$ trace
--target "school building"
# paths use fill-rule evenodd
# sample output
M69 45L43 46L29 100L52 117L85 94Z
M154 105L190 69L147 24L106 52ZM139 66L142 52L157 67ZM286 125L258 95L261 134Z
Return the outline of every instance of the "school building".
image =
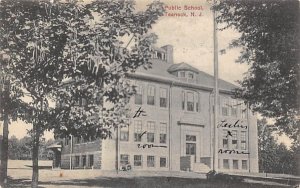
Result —
M101 139L85 140L74 137L63 141L53 164L62 168L87 168L110 170L121 169L128 166L134 171L142 170L167 171L186 171L207 172L212 169L213 161L213 153L214 99L213 89L214 85L214 77L193 67L185 62L179 63L174 63L172 46L168 45L155 49L152 59L152 68L147 70L140 68L134 73L127 76L136 86L137 93L131 99L129 104L131 111L130 126L113 131L112 139L100 140ZM219 110L218 128L218 167L220 171L258 172L258 155L257 122L255 115L249 110L242 100L232 98L232 92L237 86L220 79L219 84L220 99L216 106Z

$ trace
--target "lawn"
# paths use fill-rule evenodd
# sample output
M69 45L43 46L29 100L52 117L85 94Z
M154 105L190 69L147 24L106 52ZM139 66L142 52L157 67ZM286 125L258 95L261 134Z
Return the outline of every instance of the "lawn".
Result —
M205 188L254 188L262 188L273 187L271 188L288 187L274 183L256 182L250 182L232 183L223 181L221 182L211 182L207 181L204 174L200 174L189 172L121 172L118 174L114 171L88 170L53 170L45 168L39 169L39 183L40 187L62 187L67 188L90 187L109 187L114 188L119 187L132 188L136 187L147 188L159 188L161 187L166 188L170 187ZM29 162L24 168L17 160L14 166L11 161L9 167L15 166L13 168L9 168L8 171L9 178L8 187L15 188L22 187L30 187L32 170L29 166ZM47 164L46 162L41 164Z

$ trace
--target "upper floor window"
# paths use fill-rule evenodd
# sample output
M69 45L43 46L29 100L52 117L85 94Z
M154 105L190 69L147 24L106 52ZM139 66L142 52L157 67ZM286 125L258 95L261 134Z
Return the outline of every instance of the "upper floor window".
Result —
M150 105L154 105L155 97L155 87L150 85L148 87L147 104Z
M223 117L224 116L228 116L229 114L228 110L229 104L228 99L227 98L223 98L221 112Z
M188 79L194 79L194 73L190 72L188 74Z
M200 103L200 98L198 93L195 93L195 98L196 102L195 107L196 105L196 112L199 112L200 110L200 105L199 101Z
M134 140L135 142L139 142L141 141L142 127L142 122L141 120L137 120L133 122L135 123L134 126Z
M186 110L189 111L193 112L194 111L199 112L200 110L200 97L199 93L191 91L183 91L182 94L182 110L185 110L185 106L186 106Z
M184 78L186 77L185 71L180 71L179 73L179 77Z
M149 121L151 122L147 122L147 142L154 143L155 133L155 122Z
M167 89L163 88L160 88L160 107L167 107Z
M187 92L187 111L194 111L194 93L190 92Z
M129 139L129 128L127 125L126 127L122 127L120 133L120 140L123 141L128 141Z
M142 91L143 87L141 86L136 86L135 90L136 88L135 100L135 104L141 105L142 103Z
M236 117L237 117L237 103L236 99L232 99L231 102L231 116Z
M247 149L246 146L246 131L241 131L241 137L240 135L241 141L241 150L246 150Z
M160 123L160 143L164 143L165 145L167 138L167 124L165 123Z
M223 130L223 139L222 143L223 141L222 145L223 143L223 148L226 149L228 149L228 131L227 130Z
M231 130L232 138L232 149L238 149L237 133L237 132L238 131L234 130L232 132Z
M186 109L185 108L185 92L183 90L182 95L182 110Z

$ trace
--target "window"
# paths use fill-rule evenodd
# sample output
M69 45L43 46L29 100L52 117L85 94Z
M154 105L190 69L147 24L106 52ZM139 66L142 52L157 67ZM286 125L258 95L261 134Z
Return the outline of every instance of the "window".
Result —
M223 130L223 147L224 149L228 149L228 131L227 130Z
M188 74L188 79L193 79L194 77L194 73L190 72Z
M134 141L137 142L141 142L142 127L142 121L138 120L133 123L135 123L134 126Z
M223 159L223 168L225 169L229 169L229 160L227 159Z
M247 160L242 160L242 168L243 170L247 170L248 169L248 165Z
M80 161L80 156L75 156L75 167L79 167Z
M154 143L155 127L155 123L153 122L147 122L147 142Z
M196 136L192 135L186 135L186 141L191 141L196 142Z
M239 169L238 160L233 160L233 169Z
M129 164L129 155L125 154L121 154L120 159L120 164L123 165Z
M182 110L186 109L185 108L185 92L183 90L182 95Z
M155 156L147 156L147 167L155 167Z
M237 135L237 131L236 130L232 130L234 131L231 131L232 137L232 149L238 149Z
M136 167L141 166L142 166L142 156L140 155L134 155L134 166L138 166Z
M186 155L195 155L196 153L196 143L186 143Z
M231 102L231 116L236 117L237 117L237 101L234 99L232 99Z
M195 155L196 153L196 136L194 135L186 135L186 155Z
M82 158L82 166L85 167L86 165L86 155L83 155Z
M247 149L246 144L246 131L241 131L241 137L240 135L241 139L241 150L246 150Z
M160 143L166 144L164 143L166 143L167 135L167 124L165 123L160 123Z
M89 167L93 167L94 165L94 155L89 155Z
M167 164L166 157L160 157L160 167L167 167Z
M135 100L135 104L141 105L142 103L142 92L143 94L142 89L143 89L142 86L136 86L135 90L136 88Z
M128 141L129 139L129 128L127 125L126 127L122 127L120 133L120 141Z
M194 94L190 92L187 92L187 110L190 111L194 111Z
M167 107L167 89L161 88L160 89L160 107Z
M180 71L179 73L179 77L184 78L185 78L185 72L184 71Z
M195 93L196 105L196 112L199 112L200 110L200 97L198 93Z
M148 86L148 89L147 102L148 105L154 105L155 95L155 87L153 86Z
M222 116L228 116L229 115L228 108L229 104L228 103L228 99L226 98L224 98L222 102L222 106L221 113L222 111Z

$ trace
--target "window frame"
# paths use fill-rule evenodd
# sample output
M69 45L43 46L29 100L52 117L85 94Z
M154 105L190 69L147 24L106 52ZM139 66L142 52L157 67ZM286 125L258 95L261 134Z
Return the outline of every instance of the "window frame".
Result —
M129 141L129 126L124 126L126 127L121 127L120 130L120 141L127 142Z
M229 159L223 159L223 169L230 169ZM226 166L224 165L226 164ZM225 162L226 160L226 163Z
M155 141L155 121L147 121L147 134L146 132L147 136L147 142L150 143L154 143ZM153 142L152 139L150 141L150 137L151 138L153 138Z
M167 166L167 157L160 157L160 168L166 168ZM162 159L166 160L164 161L165 165L163 167L162 164Z
M142 120L135 120L134 123L134 142L140 142L142 141L142 137L141 136L143 126L142 125Z
M147 158L147 167L155 167L155 156L151 155L148 155ZM149 160L152 159L154 160ZM150 163L151 162L153 163Z
M165 108L167 108L168 102L168 92L167 88L160 88L159 92L160 90L160 95L159 99L160 103L160 107ZM165 106L162 105L162 101L163 103L162 99L166 100L164 102L164 104ZM165 98L163 98L163 96L161 95L165 94ZM162 91L165 91L165 93L162 93Z
M167 123L160 122L160 132L159 137L160 135L159 143L162 144L167 144L167 133L168 129L167 127ZM165 142L162 142L163 141Z
M134 155L134 165L133 163L134 167L142 167L143 165L143 156L141 155ZM140 157L140 160L136 160L136 157ZM136 165L137 163L135 162L139 162L140 164L141 165Z
M135 101L133 102L137 105L142 105L143 103L143 85L139 84L137 84L136 87L136 92L134 98ZM140 100L140 104L139 102L138 100Z
M147 105L155 106L155 92L156 94L155 89L156 89L154 85L148 85L147 92ZM153 98L153 105L151 102L152 96ZM153 96L152 94L153 91Z

